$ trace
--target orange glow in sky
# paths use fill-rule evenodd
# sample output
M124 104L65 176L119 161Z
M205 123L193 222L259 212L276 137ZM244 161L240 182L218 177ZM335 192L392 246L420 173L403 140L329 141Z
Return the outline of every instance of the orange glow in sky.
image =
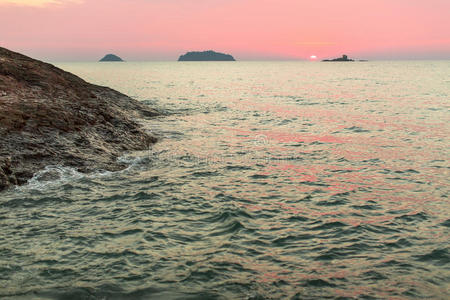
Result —
M114 53L128 60L173 60L186 51L211 49L232 54L238 59L292 59L313 60L313 55L320 59L340 56L345 53L354 58L381 59L401 58L408 59L450 59L450 19L448 15L450 8L449 0L304 0L105 0L0 0L0 45L39 58L51 60L89 60L98 59L107 53Z

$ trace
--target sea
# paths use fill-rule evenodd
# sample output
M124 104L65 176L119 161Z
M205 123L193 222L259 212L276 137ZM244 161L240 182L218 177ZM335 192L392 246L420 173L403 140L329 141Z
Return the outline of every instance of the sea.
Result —
M160 117L140 121L145 129L159 138L159 142L144 151L125 153L120 159L129 167L119 172L97 171L86 175L61 165L50 166L38 173L25 185L0 193L0 299L380 299L449 299L450 295L450 139L450 61L381 61L348 63L243 61L239 62L188 62L58 63L54 64L93 83L114 88L162 112Z

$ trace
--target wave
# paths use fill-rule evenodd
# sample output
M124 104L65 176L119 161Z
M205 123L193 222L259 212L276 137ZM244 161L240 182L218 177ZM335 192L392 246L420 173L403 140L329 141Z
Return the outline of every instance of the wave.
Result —
M42 170L37 172L27 183L24 187L19 187L19 189L25 188L30 189L39 190L43 190L53 185L60 185L65 183L71 181L77 180L84 177L84 174L71 167L60 166L56 165L57 166L47 166Z
M139 156L127 154L118 158L118 162L125 164L127 167L119 171L109 171L100 169L90 173L85 173L79 172L76 168L59 165L51 165L47 166L42 170L38 171L25 185L16 187L16 189L20 191L29 190L36 190L41 191L58 186L84 179L92 179L111 176L115 174L119 174L128 172L145 165L148 165L151 159L148 155L143 155L141 152Z
M30 300L34 299L51 300L76 299L84 299L88 300L105 299L123 300L132 299L165 299L170 300L193 299L226 299L218 294L208 291L187 293L173 290L166 290L156 287L143 288L132 291L127 291L116 285L105 284L97 288L83 287L58 288L35 292L29 292L21 294L7 295L3 299L13 299Z

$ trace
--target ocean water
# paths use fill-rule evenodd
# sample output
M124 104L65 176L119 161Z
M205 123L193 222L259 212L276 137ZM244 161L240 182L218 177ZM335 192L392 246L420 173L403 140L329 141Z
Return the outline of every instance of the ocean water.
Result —
M407 62L313 63L307 62L235 62L61 63L56 65L91 82L112 87L164 112L163 116L142 122L145 129L161 138L152 148L120 157L130 165L124 171L81 174L63 166L48 166L26 185L0 194L0 298L13 299L386 299L448 299L450 282L450 206L449 201L450 61Z

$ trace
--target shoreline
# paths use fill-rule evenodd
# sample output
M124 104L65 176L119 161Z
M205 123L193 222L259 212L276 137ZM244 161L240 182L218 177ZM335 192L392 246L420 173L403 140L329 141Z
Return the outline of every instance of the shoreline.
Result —
M145 150L157 141L156 137L144 131L138 120L159 116L161 113L111 88L93 85L74 75L47 63L42 62L0 47L0 122L0 191L12 186L25 184L35 174L47 166L56 165L71 167L82 173L88 173L100 169L116 171L127 167L116 159L128 151Z

